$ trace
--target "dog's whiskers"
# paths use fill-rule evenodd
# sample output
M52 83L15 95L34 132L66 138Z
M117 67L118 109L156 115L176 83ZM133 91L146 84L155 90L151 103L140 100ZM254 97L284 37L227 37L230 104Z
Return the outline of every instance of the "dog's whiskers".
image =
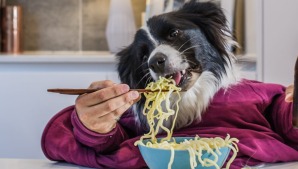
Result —
M192 48L198 47L202 45L195 45L193 46L192 46L186 49L179 54L181 55L186 51Z
M145 83L145 85L146 87L152 78L149 76L149 79L148 77Z
M178 48L178 51L188 42L196 37L197 36L194 36L188 40L184 43Z
M138 66L136 70L137 70L143 66L145 64L147 64L147 62L142 63L140 66Z
M149 72L145 74L143 78L141 78L141 80L135 85L138 86L141 81L145 78L146 78L146 76L150 75L150 72ZM148 70L149 70L149 69L148 68ZM150 76L149 77L150 79Z
M189 63L193 63L192 64L196 65L196 63L186 58L185 58L181 60L185 61Z

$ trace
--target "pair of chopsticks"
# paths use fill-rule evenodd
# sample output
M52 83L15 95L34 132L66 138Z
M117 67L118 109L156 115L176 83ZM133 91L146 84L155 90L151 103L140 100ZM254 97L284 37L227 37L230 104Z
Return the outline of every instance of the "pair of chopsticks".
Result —
M83 94L96 92L97 91L102 89L77 89L61 88L56 88L54 89L49 89L46 91L50 92L63 94L72 95L79 95ZM155 92L159 92L159 90L157 90L153 91L148 89L130 89L130 91L136 91L140 93L146 93ZM161 90L161 92L166 92L170 90L168 90Z

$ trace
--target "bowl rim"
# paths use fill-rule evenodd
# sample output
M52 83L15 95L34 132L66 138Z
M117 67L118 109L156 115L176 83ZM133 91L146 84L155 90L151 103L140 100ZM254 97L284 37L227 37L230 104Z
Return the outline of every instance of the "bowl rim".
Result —
M145 148L157 150L162 151L171 151L171 149L158 148L154 147L149 147L144 144L144 140L145 141L151 140L150 139L149 137L148 139L144 139L142 142L143 144L139 144L137 145ZM173 138L177 139L175 138L183 139L185 138L192 139L196 137L171 137ZM175 152L188 152L188 150L178 150L174 149ZM222 147L221 147L218 149L225 148L231 149L230 147L226 146ZM160 137L156 139L160 140L165 137ZM215 150L214 148L213 150Z

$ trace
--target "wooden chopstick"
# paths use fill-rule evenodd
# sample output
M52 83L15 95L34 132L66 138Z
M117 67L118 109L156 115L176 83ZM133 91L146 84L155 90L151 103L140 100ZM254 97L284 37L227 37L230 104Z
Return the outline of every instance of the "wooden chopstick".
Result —
M92 93L96 91L100 90L102 89L78 89L62 88L55 88L53 89L49 89L46 91L50 92L63 94L72 95L79 95L87 93ZM159 90L154 91L146 89L130 89L130 91L137 91L140 93L159 92ZM161 90L162 92L166 92L170 90Z

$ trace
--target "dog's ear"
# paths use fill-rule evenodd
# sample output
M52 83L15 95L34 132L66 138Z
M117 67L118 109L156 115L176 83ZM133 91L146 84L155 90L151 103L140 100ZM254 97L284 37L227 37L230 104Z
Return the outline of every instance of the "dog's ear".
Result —
M149 77L151 77L149 73L149 68L147 62L148 57L150 53L149 54L149 50L152 50L153 46L152 42L148 39L147 34L144 30L140 29L136 33L134 40L131 45L130 45L118 53L117 54L118 63L117 68L120 79L122 83L126 83L127 84L132 88L145 88L147 83L153 80Z
M121 81L121 83L124 83L130 86L130 88L134 89L141 88L145 88L145 81L143 77L147 76L145 75L141 69L140 70L142 64L141 63L139 59L140 52L137 40L135 39L133 43L116 54L118 61L118 63L117 68L119 77ZM136 123L139 124L145 131L147 125L146 118L142 113L144 102L145 104L145 98L143 95L140 100L136 103L134 104L135 110L134 108L134 112L139 120L140 123Z
M117 68L119 77L122 83L128 84L131 88L144 88L146 79L144 77L146 73L144 73L144 69L143 67L147 65L143 63L142 62L142 48L139 44L138 39L137 37L132 44L125 48L123 50L116 54L118 61L118 63Z
M132 88L134 84L133 78L134 76L134 72L132 66L134 64L131 64L133 58L135 58L135 54L133 44L130 45L122 50L116 54L118 61L117 69L118 73L121 83L123 83L127 84Z
M178 16L180 16L192 22L198 26L204 33L206 37L213 46L218 49L219 52L223 54L227 55L226 50L226 37L231 35L230 34L230 33L227 26L227 20L221 8L216 4L212 2L197 2L193 0L184 5L181 9L177 11Z
M214 24L216 24L221 27L225 27L226 25L226 18L220 6L212 2L196 2L196 0L191 0L191 1L187 3L179 10L182 13L193 14L197 15L193 17L198 17L203 20L200 22L205 22L209 21L210 22L214 22Z

